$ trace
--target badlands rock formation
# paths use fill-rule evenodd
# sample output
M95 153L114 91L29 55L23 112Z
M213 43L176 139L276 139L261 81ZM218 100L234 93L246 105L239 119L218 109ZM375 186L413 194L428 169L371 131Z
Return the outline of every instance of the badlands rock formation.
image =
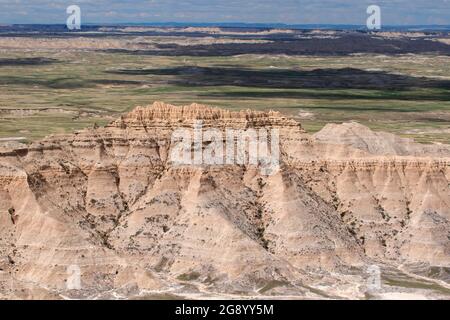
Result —
M450 161L448 147L433 148L376 133L358 126L364 136L352 136L353 125L329 126L314 136L308 135L298 123L276 112L230 111L198 105L179 107L157 102L148 107L139 107L105 127L88 129L67 135L52 136L30 145L12 144L0 148L0 295L4 298L138 298L219 296L223 297L271 295L310 298L343 297L363 298L368 296L366 267L377 264L386 273L423 279L433 288L432 295L439 298L449 292L446 274L450 265ZM169 157L175 145L171 138L173 131L180 128L191 129L199 119L206 128L227 129L267 128L280 130L280 170L271 175L264 175L255 165L174 165Z
M425 145L417 143L412 139L399 137L393 134L384 132L375 132L364 126L355 122L345 123L340 125L336 124L328 124L319 132L313 136L319 141L334 144L342 144L351 146L365 151L371 154L378 155L392 155L407 156L407 155L423 157L450 157L450 149L448 145L432 144L434 145Z

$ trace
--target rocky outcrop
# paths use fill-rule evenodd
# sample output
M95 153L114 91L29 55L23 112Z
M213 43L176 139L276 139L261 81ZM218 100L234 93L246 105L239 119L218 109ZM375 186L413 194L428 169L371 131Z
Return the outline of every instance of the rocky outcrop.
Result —
M375 132L364 126L354 122L339 124L328 124L320 131L314 135L315 139L322 142L341 145L346 145L363 150L371 154L382 155L390 155L428 157L450 157L450 146L439 144L425 145L417 143L412 139L399 137L393 134L384 132Z
M410 263L426 264L431 268L444 268L450 265L450 222L449 158L438 156L432 158L382 154L381 149L333 143L306 134L299 124L275 112L229 111L198 105L178 107L158 102L148 107L139 107L105 127L84 130L68 135L51 136L24 149L11 146L0 149L0 256L0 282L4 296L11 298L22 294L29 298L45 296L58 297L118 297L151 296L157 292L175 292L188 295L196 290L202 294L215 293L294 295L301 297L365 297L364 269L373 263L393 267ZM172 148L171 133L178 128L192 128L194 121L202 121L206 128L215 126L220 129L275 128L280 132L280 171L268 176L264 175L254 165L174 165L169 158ZM81 287L73 289L71 281L80 273Z
M233 111L211 107L194 103L187 106L176 106L160 102L156 102L150 107L138 107L111 124L110 127L129 128L159 128L172 129L178 127L191 126L196 121L202 121L205 127L211 126L215 128L247 128L272 127L285 128L296 127L301 128L301 125L295 121L282 116L281 113L274 111L265 112L249 110Z

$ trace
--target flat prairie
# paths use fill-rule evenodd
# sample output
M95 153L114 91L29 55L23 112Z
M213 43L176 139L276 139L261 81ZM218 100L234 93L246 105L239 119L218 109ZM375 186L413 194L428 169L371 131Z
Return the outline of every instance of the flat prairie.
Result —
M413 138L422 143L450 143L450 50L448 33L386 32L373 35L356 32L201 28L99 28L76 33L57 31L16 33L6 29L0 31L0 138L25 137L29 142L53 133L70 132L96 124L101 125L138 105L145 105L157 100L176 104L203 103L231 109L242 108L279 110L299 120L308 131L314 134L326 124L357 121L375 130L386 131Z

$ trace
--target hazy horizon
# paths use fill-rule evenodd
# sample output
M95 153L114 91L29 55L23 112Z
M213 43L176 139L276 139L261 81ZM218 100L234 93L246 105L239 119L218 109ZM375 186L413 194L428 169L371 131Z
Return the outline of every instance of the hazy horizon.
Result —
M131 21L125 22L83 22L83 25L96 26L105 26L109 25L113 26L118 25L139 25L143 26L160 25L171 25L169 24L178 25L248 25L252 26L257 25L265 26L263 25L298 26L358 26L365 27L365 24L356 24L334 23L326 24L328 23L305 23L291 24L275 22L265 22L251 23L239 21L219 22L200 22L178 21L145 22L135 22ZM450 23L448 24L385 24L384 27L427 27L431 26L444 27L450 27ZM65 23L0 23L0 26L23 25L48 25L59 26L57 25L65 26Z
M0 0L0 24L64 24L67 18L66 9L69 5L75 4L81 7L82 13L82 23L87 24L105 24L180 23L188 24L201 23L227 24L232 23L306 25L365 25L367 17L366 9L370 5L377 5L381 7L383 25L394 26L422 26L437 25L446 26L450 24L450 0L434 0L433 3L423 0L321 0L315 1L293 0L276 1L262 0L248 0L244 2L235 0L137 0L133 1L99 0L94 3L86 0L71 1L27 0Z

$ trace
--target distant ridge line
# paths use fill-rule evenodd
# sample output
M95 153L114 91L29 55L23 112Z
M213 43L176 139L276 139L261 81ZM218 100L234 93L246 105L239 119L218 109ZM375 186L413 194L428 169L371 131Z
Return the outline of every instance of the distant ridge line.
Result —
M104 27L125 27L129 26L138 27L208 27L231 28L245 28L268 29L280 28L283 29L308 30L318 29L327 30L355 30L364 31L368 29L365 25L343 24L294 24L272 23L253 23L231 22L203 23L175 22L160 22L138 23L134 22L112 23L105 23L87 22L82 24L87 28ZM386 25L381 29L384 31L450 31L450 25ZM65 28L65 24L0 24L0 30L3 28L19 28L51 28L60 27Z

